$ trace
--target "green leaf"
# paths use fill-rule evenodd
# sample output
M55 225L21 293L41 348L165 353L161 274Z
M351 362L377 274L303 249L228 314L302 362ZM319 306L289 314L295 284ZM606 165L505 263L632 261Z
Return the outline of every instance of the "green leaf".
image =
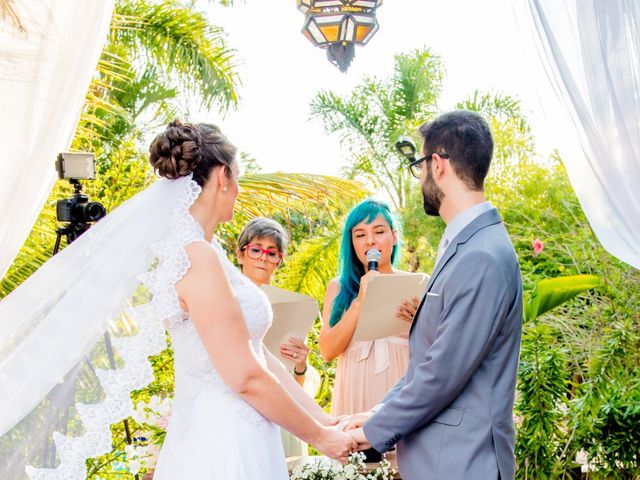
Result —
M525 299L524 318L526 322L534 320L538 317L567 301L584 292L594 288L601 284L601 277L590 275L575 275L541 280L535 286L530 296Z

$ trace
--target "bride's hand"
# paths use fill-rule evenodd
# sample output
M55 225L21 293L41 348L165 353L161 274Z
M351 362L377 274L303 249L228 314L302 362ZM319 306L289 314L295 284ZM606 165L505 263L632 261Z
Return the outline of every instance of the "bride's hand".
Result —
M319 439L312 445L321 453L329 457L340 461L346 464L349 454L358 449L358 444L350 435L332 428L322 428Z

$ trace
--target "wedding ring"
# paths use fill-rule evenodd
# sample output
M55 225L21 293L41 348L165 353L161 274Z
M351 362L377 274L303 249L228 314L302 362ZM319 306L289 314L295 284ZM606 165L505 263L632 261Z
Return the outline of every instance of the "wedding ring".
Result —
M297 358L297 353L294 353L292 354L293 358Z

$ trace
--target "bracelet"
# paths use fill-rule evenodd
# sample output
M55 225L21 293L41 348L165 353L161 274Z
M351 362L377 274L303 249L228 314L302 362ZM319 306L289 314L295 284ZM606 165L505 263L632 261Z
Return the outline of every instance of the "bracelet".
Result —
M298 376L302 376L306 374L307 369L307 365L305 365L305 367L303 371L302 372L298 372L294 366L293 370L294 374Z

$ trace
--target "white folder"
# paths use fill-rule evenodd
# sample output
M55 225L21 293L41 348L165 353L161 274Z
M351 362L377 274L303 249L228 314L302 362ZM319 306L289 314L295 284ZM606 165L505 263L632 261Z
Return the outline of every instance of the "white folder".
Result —
M362 303L360 315L357 326L352 339L354 341L365 341L383 338L408 332L410 323L397 317L397 308L404 299L409 300L415 296L420 299L424 293L429 277L422 273L399 272L392 274L382 274L374 276L370 280Z
M273 310L273 323L264 338L264 344L274 356L280 360L288 370L293 370L294 362L281 356L280 351L280 345L290 343L289 338L298 338L304 341L315 320L319 314L319 309L315 299L309 296L293 292L269 285L262 285L262 289L267 294Z

